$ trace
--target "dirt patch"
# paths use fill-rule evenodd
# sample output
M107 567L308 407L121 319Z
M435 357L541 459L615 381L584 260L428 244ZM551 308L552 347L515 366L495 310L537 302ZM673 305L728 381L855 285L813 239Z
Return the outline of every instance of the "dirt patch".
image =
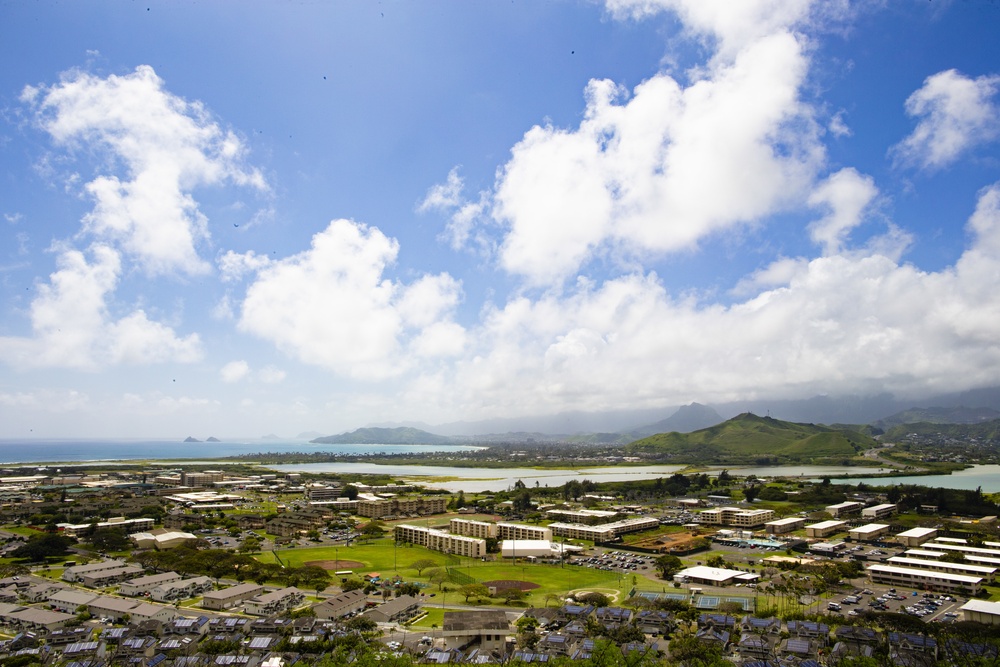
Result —
M524 592L536 589L540 587L540 585L532 582L516 580L494 580L481 583L489 588L495 588L498 592L509 589L517 589Z
M364 563L351 560L320 560L305 562L304 565L309 566L317 566L330 571L350 570L362 568L366 567Z
M631 546L656 549L659 553L669 553L675 551L685 551L693 546L693 543L703 538L689 532L676 532L653 536L641 541L630 543Z

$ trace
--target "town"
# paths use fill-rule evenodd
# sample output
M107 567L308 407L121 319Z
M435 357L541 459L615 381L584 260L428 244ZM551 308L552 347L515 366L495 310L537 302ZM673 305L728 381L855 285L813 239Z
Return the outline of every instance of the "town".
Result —
M997 656L993 627L1000 624L1000 542L994 504L980 494L960 492L965 513L947 510L957 502L943 491L866 489L797 480L679 474L622 488L577 481L551 490L520 485L492 494L450 494L394 480L275 472L257 469L61 467L57 469L8 469L0 479L2 560L0 611L2 664L185 665L217 664L273 667L320 660L355 662L368 652L416 663L501 663L593 660L596 653L639 662L687 664L694 658L728 664L834 665L874 657L904 664L953 663L967 657ZM947 507L928 503L935 494Z

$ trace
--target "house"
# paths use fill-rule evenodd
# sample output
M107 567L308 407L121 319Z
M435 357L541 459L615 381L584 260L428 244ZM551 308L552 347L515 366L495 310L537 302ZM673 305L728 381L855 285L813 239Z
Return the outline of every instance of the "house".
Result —
M636 623L645 634L662 635L669 634L673 627L673 617L671 613L666 611L645 609L647 610L641 610L636 613Z
M164 635L171 636L190 636L199 637L205 635L210 627L208 617L204 616L199 616L195 618L181 617L176 618L165 624L163 629Z
M361 589L357 589L339 594L313 606L316 618L327 620L340 618L364 610L367 603L367 596Z
M510 631L510 625L505 611L496 610L486 610L482 611L448 611L444 612L442 635L449 646L464 648L476 642L483 651L503 653L506 645L506 638Z
M81 581L84 575L111 569L116 569L125 565L125 561L118 559L113 559L100 562L74 566L66 568L62 575L62 580L70 582L76 582Z
M244 607L246 613L251 615L266 616L280 614L291 610L300 605L306 596L300 590L294 587L288 587L268 593L261 594L246 601Z
M160 602L168 602L190 598L211 590L213 586L212 581L209 577L201 576L180 580L176 580L164 583L151 590L149 595L152 600Z
M160 605L156 605L147 603L141 603L129 610L131 623L137 623L145 621L150 621L169 622L178 616L178 612L171 608Z
M221 590L206 592L200 605L206 609L217 610L223 610L228 609L241 603L245 600L258 596L266 590L262 585L251 583L244 583Z
M110 618L116 621L129 617L131 610L138 606L138 601L102 596L97 598L88 604L88 609L93 616L97 617Z
M632 615L632 611L629 609L614 607L601 607L596 610L595 615L597 622L607 629L611 630L627 624L631 621Z
M61 628L68 623L76 619L76 615L60 612L34 608L22 608L22 610L0 615L7 624L19 629L30 629L49 632Z
M143 572L143 568L133 565L125 565L115 568L109 568L94 572L83 573L78 580L82 585L93 588L100 588L112 585L126 580L135 577Z
M48 606L54 610L66 613L71 613L75 614L80 607L85 607L100 596L94 594L72 589L60 589L53 592L48 599Z
M406 595L402 595L375 608L364 612L363 616L380 623L400 622L408 620L412 618L418 614L420 609L420 601L412 596Z
M118 592L122 595L130 597L136 597L152 590L160 585L181 579L181 575L175 572L166 572L136 578L123 582L120 586Z

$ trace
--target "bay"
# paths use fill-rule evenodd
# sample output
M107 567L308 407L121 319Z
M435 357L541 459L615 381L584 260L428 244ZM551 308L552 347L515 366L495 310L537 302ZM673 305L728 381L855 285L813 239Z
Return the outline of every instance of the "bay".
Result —
M186 459L206 459L266 453L335 453L349 455L382 454L419 454L435 452L457 452L479 449L473 446L451 445L323 444L316 444L301 440L245 440L221 442L191 442L156 440L0 440L0 464L31 463L65 463L95 461Z
M968 468L949 474L879 478L831 479L831 483L850 485L855 485L862 483L875 486L912 485L917 485L935 488L937 487L962 490L974 490L980 487L984 493L993 493L1000 492L1000 465L974 465Z
M395 465L371 463L330 462L326 463L287 464L268 466L273 469L285 472L370 474L389 475L400 480L418 482L427 487L452 491L479 492L508 490L519 480L527 486L556 487L570 481L621 482L667 477L687 467L682 465L587 467L567 469L505 468L476 468L441 466ZM781 476L805 476L847 474L854 471L871 474L878 468L856 468L841 466L788 466L790 467L720 468L704 471L710 475L716 475L726 468L734 475Z

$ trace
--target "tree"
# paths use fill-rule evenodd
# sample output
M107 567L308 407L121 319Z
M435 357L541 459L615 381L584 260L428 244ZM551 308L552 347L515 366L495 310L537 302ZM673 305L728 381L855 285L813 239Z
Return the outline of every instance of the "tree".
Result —
M758 495L760 490L760 486L756 485L752 485L744 488L743 490L743 494L746 501L752 503L756 499Z
M518 602L522 601L527 597L527 593L517 588L507 588L503 590L502 595L507 605L509 605L514 602Z
M459 588L459 593L465 597L465 601L467 604L472 597L476 597L477 599L484 598L489 596L489 589L483 584L474 583L464 585Z
M706 565L709 567L718 568L724 568L726 564L724 558L720 555L714 555L709 557L706 561Z
M662 579L669 579L678 571L683 567L682 561L675 555L665 554L658 557L655 561L654 566Z
M342 583L341 587L343 592L348 592L353 590L357 590L365 588L365 582L361 580L357 579L349 579Z
M422 575L422 571L428 568L436 566L437 564L434 560L428 559L420 559L410 564L410 568L411 568L417 571L418 577Z
M361 531L362 536L368 539L375 539L383 536L385 532L382 522L376 519L371 521L362 528Z
M439 590L442 590L443 584L449 580L449 576L446 570L440 568L428 571L428 580L432 583L437 585Z
M22 545L12 552L13 557L26 559L30 561L40 561L48 558L63 557L69 553L69 548L74 542L73 538L63 535L52 533L32 535L26 544Z
M241 553L253 553L259 551L261 548L261 540L257 537L252 535L244 539L238 550Z

